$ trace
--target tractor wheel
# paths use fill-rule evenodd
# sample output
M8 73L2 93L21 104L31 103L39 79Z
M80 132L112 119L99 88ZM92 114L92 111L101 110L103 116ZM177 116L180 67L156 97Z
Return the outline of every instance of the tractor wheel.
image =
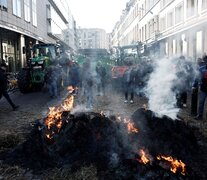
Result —
M30 71L27 69L22 69L18 74L17 81L18 79L17 83L18 81L18 87L20 91L20 92L25 93L27 93L31 91L31 86L30 75Z

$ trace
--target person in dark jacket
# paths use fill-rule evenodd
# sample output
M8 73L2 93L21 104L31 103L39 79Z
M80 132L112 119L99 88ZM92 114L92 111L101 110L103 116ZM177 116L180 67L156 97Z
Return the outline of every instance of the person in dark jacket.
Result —
M177 88L176 86L177 93L176 91L177 107L180 108L187 107L187 91L189 87L187 86L188 82L187 76L186 74L189 70L190 68L188 64L187 65L187 61L184 56L181 56L177 59L175 59L176 65L176 74L179 78L176 84Z
M197 120L202 120L203 118L203 114L204 110L205 100L207 96L207 66L206 64L205 69L203 66L199 68L199 72L200 72L198 79L197 77L193 84L192 90L194 91L197 87L200 87L199 100L199 107L197 116L194 118Z
M105 85L106 71L105 67L102 65L100 61L99 61L96 66L97 79L99 80L99 83L97 83L97 87L98 95L105 94Z
M125 101L123 102L127 103L128 101L128 96L130 93L130 103L134 103L134 93L136 78L136 72L132 66L128 68L125 72L123 76L123 87L124 89Z
M7 67L6 64L2 63L0 67L0 99L3 95L4 96L11 106L14 111L18 109L19 107L20 106L15 105L11 99L7 91L7 83L8 79L7 78L6 71Z
M72 86L74 90L73 93L74 94L78 93L77 92L78 86L79 88L80 78L80 71L79 64L73 60L71 66L69 70L69 86Z
M85 79L85 88L86 104L86 108L91 110L92 108L93 110L93 88L94 82L92 74L89 72Z
M57 98L58 94L58 85L59 75L60 77L59 73L59 70L57 66L57 62L55 61L53 61L51 65L46 69L46 75L45 80L48 88L49 94L50 97L53 98Z

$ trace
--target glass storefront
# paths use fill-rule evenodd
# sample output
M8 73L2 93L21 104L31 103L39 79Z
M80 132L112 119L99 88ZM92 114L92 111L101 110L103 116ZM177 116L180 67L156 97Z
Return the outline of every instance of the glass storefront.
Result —
M21 66L20 62L20 58L19 41L19 37L18 33L12 32L8 30L2 29L0 29L0 59L1 63L5 61L8 66L8 71L11 72L15 72L19 71Z

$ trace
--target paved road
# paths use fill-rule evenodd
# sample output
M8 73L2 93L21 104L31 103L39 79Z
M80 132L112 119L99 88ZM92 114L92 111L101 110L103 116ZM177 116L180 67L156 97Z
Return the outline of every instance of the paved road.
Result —
M43 92L36 92L25 94L23 94L17 91L11 94L11 99L17 104L21 107L16 111L12 111L12 109L8 103L4 98L4 97L0 99L0 135L8 131L12 131L20 133L24 133L24 130L21 129L27 127L31 124L30 123L38 119L40 119L46 116L49 107L58 104L57 100L51 100L46 90L41 91ZM124 98L122 94L118 93L113 93L109 92L104 96L94 96L94 109L92 110L99 112L104 111L110 114L115 114L115 115L119 114L130 117L134 111L143 106L146 102L145 98L135 97L135 101L134 104L127 104L123 103ZM207 136L207 132L206 124L207 126L207 121L196 123L190 115L190 100L187 108L182 110L181 115L187 122L191 122L203 130ZM76 97L76 110L82 110L82 107L84 107L84 100L79 100ZM66 91L62 91L61 96L63 97ZM63 101L60 97L58 101Z
M24 134L27 126L28 128L32 122L38 119L40 119L46 115L49 106L50 106L57 100L53 100L49 97L48 93L45 90L41 92L36 92L25 94L23 94L18 91L15 92L10 94L10 95L12 99L15 104L20 105L19 109L15 111L13 111L11 107L3 96L0 100L0 136L3 134L17 133Z

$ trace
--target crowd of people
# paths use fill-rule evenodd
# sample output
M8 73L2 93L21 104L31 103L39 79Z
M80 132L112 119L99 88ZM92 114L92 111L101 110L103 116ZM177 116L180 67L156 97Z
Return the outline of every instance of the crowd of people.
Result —
M104 95L105 91L106 70L105 68L100 61L95 62L95 61L92 62L90 58L86 58L84 63L83 64L79 64L78 62L73 59L66 61L68 62L61 63L57 61L53 61L51 65L47 68L45 81L47 85L49 94L51 98L55 98L59 96L60 92L61 89L65 87L70 87L71 90L72 88L72 93L74 96L78 95L82 95L86 98L85 102L86 106L87 109L91 109L93 108L93 104L94 88L95 90L97 95L100 96Z
M85 104L87 109L92 109L94 102L94 95L101 96L106 95L106 82L109 75L106 69L101 61L97 59L92 59L86 56L84 63L80 64L73 59L61 60L56 60L52 61L50 66L46 70L45 82L47 86L49 96L52 98L57 98L60 94L61 89L70 86L73 90L73 95L82 95L85 99ZM179 56L181 57L175 59L175 63L176 75L180 77L178 81L174 82L174 86L172 90L176 92L177 105L178 108L183 108L187 107L187 98L190 93L192 95L191 100L191 114L198 120L203 119L205 100L207 96L207 56L205 53L202 58L197 58L197 69L199 73L196 75L192 73L193 69L191 65L186 60L184 56ZM133 104L134 102L135 90L144 88L149 77L149 74L153 72L153 68L152 61L144 61L137 64L132 63L134 62L129 62L127 70L124 73L122 79L122 91L124 102ZM7 78L5 74L6 70L6 64L1 64L0 71L0 98L4 96L11 106L14 111L19 108L11 99L7 91ZM198 105L199 105L197 113L197 101L199 101ZM190 91L190 87L192 87L192 91ZM198 96L198 91L199 93L199 99Z

